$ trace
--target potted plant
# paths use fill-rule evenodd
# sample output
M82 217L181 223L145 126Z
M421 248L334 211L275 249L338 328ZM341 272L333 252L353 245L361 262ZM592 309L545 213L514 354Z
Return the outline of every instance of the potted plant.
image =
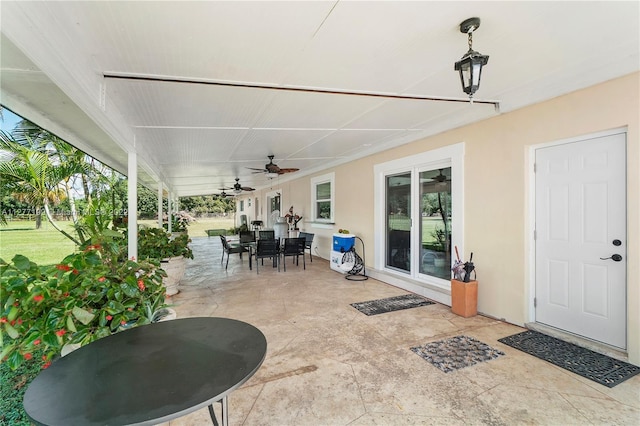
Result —
M299 233L298 223L302 220L302 216L298 215L299 214L294 213L294 208L291 206L288 213L284 216L289 228L289 237L297 237Z
M138 256L142 259L154 259L161 262L161 266L167 275L163 280L166 290L167 297L178 293L178 285L184 274L185 270L185 258L193 259L193 253L191 249L188 245L191 240L187 234L182 234L171 237L165 230L158 228L141 229L138 233Z
M284 216L289 224L291 230L297 231L299 230L298 225L299 221L301 221L303 217L295 213L294 212L293 206L291 206L288 213Z

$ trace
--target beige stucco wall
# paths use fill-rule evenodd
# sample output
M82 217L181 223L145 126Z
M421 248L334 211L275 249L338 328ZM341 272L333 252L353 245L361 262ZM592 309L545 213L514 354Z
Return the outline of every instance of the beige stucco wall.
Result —
M336 192L335 228L331 229L313 228L310 223L304 223L302 228L315 234L318 253L325 258L329 257L332 233L343 227L362 238L367 248L367 269L373 268L374 219L374 182L373 167L377 164L461 142L465 142L464 177L464 242L467 252L473 251L479 282L478 311L521 325L534 319L529 309L531 297L530 267L531 243L529 189L529 154L532 146L622 127L627 127L628 183L628 352L631 363L640 364L640 232L640 125L640 72L569 94L558 98L437 135L318 173L335 172ZM310 212L310 175L281 184L286 209L293 203L297 211Z

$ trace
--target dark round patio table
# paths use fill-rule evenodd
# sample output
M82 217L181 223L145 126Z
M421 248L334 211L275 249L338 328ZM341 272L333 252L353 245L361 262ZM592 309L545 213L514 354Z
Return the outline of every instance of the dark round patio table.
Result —
M200 317L171 320L132 328L93 342L59 359L40 373L29 386L23 400L25 411L32 421L39 425L148 425L162 423L208 406L213 422L217 424L212 404L218 401L222 402L222 424L228 424L227 396L251 377L261 365L266 355L267 342L262 332L252 325L234 319Z

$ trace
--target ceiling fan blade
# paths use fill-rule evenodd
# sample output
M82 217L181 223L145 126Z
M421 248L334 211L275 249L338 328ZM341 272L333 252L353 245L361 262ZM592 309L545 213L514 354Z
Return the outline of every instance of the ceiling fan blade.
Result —
M256 188L246 187L242 187L240 188L244 191L254 191L255 189Z
M252 170L258 171L261 172L266 172L269 171L263 168L256 168L246 167L247 169Z
M278 174L281 174L295 172L300 170L297 168L280 168Z

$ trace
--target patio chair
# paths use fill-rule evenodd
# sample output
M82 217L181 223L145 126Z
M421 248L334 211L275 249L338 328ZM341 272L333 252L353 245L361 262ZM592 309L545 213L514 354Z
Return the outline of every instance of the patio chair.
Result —
M309 250L310 261L312 262L312 245L314 237L314 233L300 232L299 235L300 238L305 238L305 249Z
M273 230L259 230L259 239L275 239L275 231Z
M240 243L247 243L255 241L255 233L252 231L241 231L239 234Z
M225 252L227 255L227 260L225 268L226 270L228 267L229 259L231 254L238 253L241 261L242 261L242 254L248 251L248 249L240 245L232 245L227 241L226 236L220 235L221 243L222 241L223 251L221 261L221 265L223 261Z
M302 256L304 269L306 270L305 255L305 250L306 238L284 238L284 247L282 252L283 258L284 271L286 272L286 257L295 257L295 261L296 265L299 265L299 256Z
M255 254L256 264L256 269L257 275L259 272L259 258L262 263L265 258L271 258L275 268L277 266L279 272L279 260L280 256L279 247L279 241L275 239L270 239L262 238L257 241Z

